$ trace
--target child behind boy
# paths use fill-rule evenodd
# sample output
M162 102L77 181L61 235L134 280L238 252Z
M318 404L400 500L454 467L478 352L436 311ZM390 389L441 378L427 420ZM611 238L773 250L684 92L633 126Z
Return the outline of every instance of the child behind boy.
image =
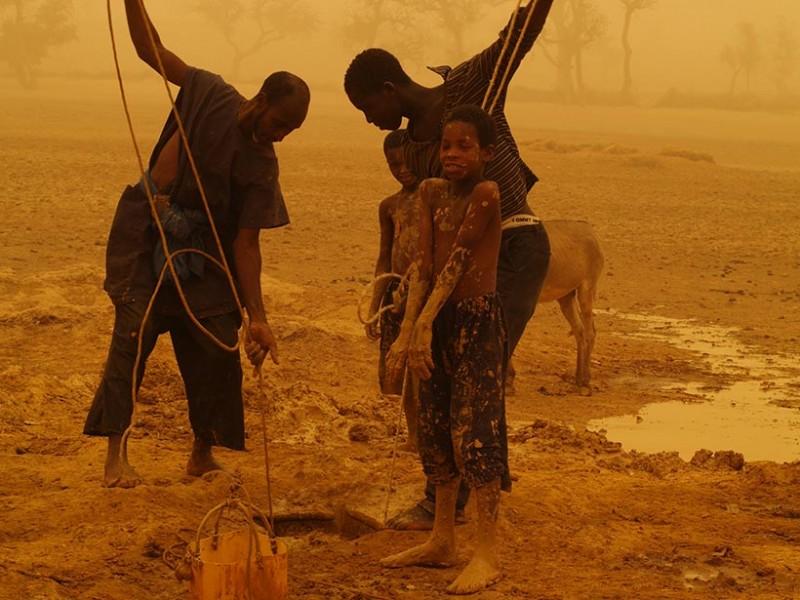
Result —
M497 184L483 179L484 164L492 158L495 140L493 120L478 106L457 106L446 119L439 152L445 178L423 180L419 190L422 206L420 225L421 279L432 273L436 283L414 326L408 357L409 368L420 378L418 440L425 475L436 485L436 502L433 531L425 544L384 559L381 564L390 567L451 565L455 558L455 516L457 492L461 478L476 492L478 515L477 546L472 560L446 591L457 594L474 593L501 578L495 550L495 536L501 488L509 490L504 394L506 359L506 333L496 288L497 265L501 234L499 195Z
M403 150L403 130L389 132L384 141L384 152L390 172L403 187L400 191L384 199L379 205L380 241L380 250L375 269L375 277L388 273L406 275L414 262L419 244L418 222L419 218L419 200L417 195L418 179L406 167ZM401 337L401 324L403 320L403 303L399 297L399 280L384 278L375 284L369 313L371 318L383 306L392 305L397 300L398 307L381 313L381 317L366 326L366 334L371 340L380 339L379 364L378 373L381 390L383 394L402 395L404 371L387 367L387 360L392 346L399 337L410 340L413 322L406 323L406 332ZM405 386L403 402L409 434L407 450L416 450L416 386L409 375L409 384Z

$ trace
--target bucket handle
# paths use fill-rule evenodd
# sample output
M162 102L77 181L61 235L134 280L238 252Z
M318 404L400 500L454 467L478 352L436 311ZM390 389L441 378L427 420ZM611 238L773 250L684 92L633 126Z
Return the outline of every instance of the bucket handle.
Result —
M207 513L201 522L197 530L195 538L195 556L199 558L200 550L200 541L203 530L210 519L213 515L219 513L220 518L225 509L235 509L244 515L250 532L248 548L248 556L250 556L253 543L255 543L256 549L256 555L260 566L261 565L263 556L259 539L252 517L253 512L257 513L261 518L265 524L271 543L273 553L277 553L277 545L274 539L274 534L267 520L260 509L251 503L244 504L240 499L229 499L214 507Z

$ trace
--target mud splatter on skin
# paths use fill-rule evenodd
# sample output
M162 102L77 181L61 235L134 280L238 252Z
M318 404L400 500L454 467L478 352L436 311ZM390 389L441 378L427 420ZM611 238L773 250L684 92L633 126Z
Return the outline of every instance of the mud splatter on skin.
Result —
M395 227L392 248L392 270L397 273L405 274L418 255L419 237L420 233L419 226L420 215L422 208L418 190L411 194L398 194L394 216Z
M419 377L428 377L433 366L430 349L433 320L449 298L477 296L495 288L496 260L493 270L487 272L486 265L478 264L476 250L486 243L483 233L491 219L499 216L499 193L495 184L489 182L479 183L466 195L454 193L451 182L443 179L430 179L422 182L419 189L422 207L429 212L432 232L428 233L424 226L425 216L423 212L423 235L429 236L431 247L423 246L421 271L435 274L435 285L416 323L410 340L409 365ZM492 213L491 204L497 214Z
M418 190L410 191L403 190L383 200L378 211L381 229L381 241L380 252L376 262L375 277L387 273L406 274L419 255L419 223L421 212L421 204ZM391 280L386 279L378 282L374 287L370 308L371 315L378 311ZM398 297L396 304L401 305L403 299Z

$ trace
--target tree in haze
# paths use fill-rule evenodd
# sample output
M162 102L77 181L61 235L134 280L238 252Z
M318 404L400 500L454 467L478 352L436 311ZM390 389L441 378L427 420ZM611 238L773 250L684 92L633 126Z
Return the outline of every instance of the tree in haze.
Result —
M70 0L0 0L0 59L7 63L21 85L29 89L36 86L39 65L53 47L75 39L75 28L72 20Z
M631 64L633 52L630 41L630 29L633 17L636 12L652 8L657 2L657 0L619 0L623 6L624 12L624 19L622 33L622 44L624 52L622 95L624 99L630 99L632 95L632 86L633 88Z
M347 16L347 20L344 27L343 32L349 45L358 48L371 48L376 46L380 33L385 29L393 29L404 24L406 16L405 5L394 0L355 0Z
M406 58L421 60L426 47L435 48L441 54L442 38L449 39L453 58L460 61L466 59L465 38L470 29L484 17L488 8L509 4L509 0L459 0L455 10L453 0L353 0L343 32L350 46L361 49L383 44ZM443 59L441 55L436 60Z
M556 91L563 101L571 102L584 95L586 90L583 68L583 52L590 45L603 37L607 30L607 19L592 0L562 0L554 4L542 37L542 46L545 56L554 66L557 72Z
M414 12L419 15L430 15L438 26L443 28L450 38L454 55L459 60L465 60L465 38L467 31L484 17L486 8L507 5L513 9L512 3L507 0L459 0L455 9L452 0L406 0Z
M792 77L797 71L800 54L800 43L794 29L784 21L781 21L777 28L771 51L771 75L779 95L786 95L789 91L789 83Z
M254 55L270 44L293 34L307 32L315 23L313 15L303 3L296 0L194 0L194 9L203 16L217 29L233 52L231 68L231 76L235 79L239 76L244 60Z
M348 46L355 50L384 46L403 58L422 59L425 34L420 28L411 6L403 0L354 0L343 27L343 34Z
M732 97L735 92L738 79L743 71L746 78L746 91L750 92L752 74L759 64L761 57L761 52L759 40L754 25L748 21L739 24L733 41L724 47L721 56L721 60L730 67L732 72L729 93Z

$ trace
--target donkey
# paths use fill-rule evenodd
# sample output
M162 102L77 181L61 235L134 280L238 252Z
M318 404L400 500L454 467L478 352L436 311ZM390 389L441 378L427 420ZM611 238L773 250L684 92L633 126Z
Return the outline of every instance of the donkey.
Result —
M575 382L579 387L589 391L590 379L590 360L596 335L593 313L593 306L597 291L598 282L604 268L604 256L597 238L590 224L584 221L566 220L543 221L550 240L551 253L548 270L539 299L539 303L558 301L561 311L570 325L571 333L575 338L577 347ZM513 364L509 362L507 387L512 392L515 373Z

